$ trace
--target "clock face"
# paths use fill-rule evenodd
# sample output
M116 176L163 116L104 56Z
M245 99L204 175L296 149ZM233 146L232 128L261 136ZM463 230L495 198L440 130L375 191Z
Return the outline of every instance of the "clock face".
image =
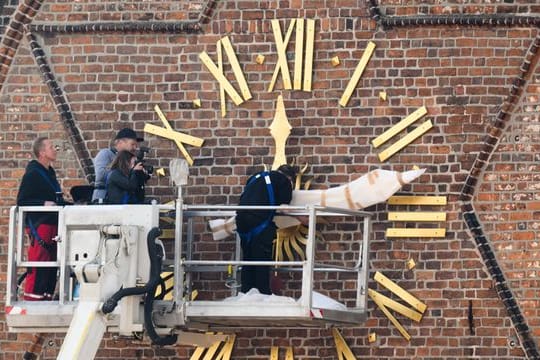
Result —
M271 47L276 50L268 53L245 54L236 48L231 38L225 36L217 41L215 56L211 56L206 52L199 53L199 59L218 85L220 115L225 119L232 111L234 116L241 115L243 108L253 109L253 101L262 107L258 113L263 121L257 118L247 120L253 134L267 134L273 138L273 154L272 169L291 161L290 157L300 154L304 157L317 154L316 158L330 163L335 159L338 163L348 162L342 157L333 157L331 145L341 144L345 148L353 146L349 139L358 123L349 116L355 114L352 110L360 104L362 77L376 48L375 42L366 42L363 51L353 53L360 56L358 60L340 59L341 49L335 49L336 55L324 60L315 59L317 33L315 19L290 19L282 29L280 21L272 19L271 24L274 42ZM375 137L372 142L373 149L385 148L378 153L379 161L384 162L432 128L431 120L426 121L396 141L398 134L427 114L427 109L422 105L399 123ZM406 301L412 307L406 310L393 300L373 290L368 295L396 327L406 340L411 336L389 311L397 311L415 321L420 321L426 308L424 304L379 272L375 280L390 290L397 298ZM444 236L444 229L413 229L393 228L386 236L410 236L425 237ZM421 215L412 219L410 213L395 213L394 221L441 221L442 213ZM282 242L276 242L281 245L279 259L283 259L285 252L291 260L295 257L291 253L298 247L298 243L288 249ZM271 165L266 155L269 151L268 141L266 146L252 157L259 155L262 160L258 165ZM334 90L321 96L317 81L324 81L324 88L330 86ZM356 63L352 72L342 70L340 66L343 61ZM384 103L388 100L386 90L379 89L379 102ZM346 239L329 239L339 247L347 246ZM269 111L268 100L274 100L273 119L268 125L268 118L273 114ZM348 177L328 176L327 181L348 181ZM407 267L411 270L416 266L414 259L405 259ZM324 73L328 78L321 79L317 71L319 66L324 68ZM336 135L331 139L321 143L320 136ZM334 334L337 348L343 348L338 336ZM294 146L303 140L303 137L310 146ZM286 142L292 133L295 138L291 145ZM371 333L369 342L376 341L376 334ZM337 255L326 251L326 257L331 258ZM313 164L316 172L322 168L318 164ZM290 239L299 238L297 234L289 235ZM340 299L339 290L333 294ZM239 58L249 61L242 64ZM344 207L352 208L344 201ZM287 233L280 236L287 239ZM340 173L348 171L340 168ZM270 65L268 59L274 60Z

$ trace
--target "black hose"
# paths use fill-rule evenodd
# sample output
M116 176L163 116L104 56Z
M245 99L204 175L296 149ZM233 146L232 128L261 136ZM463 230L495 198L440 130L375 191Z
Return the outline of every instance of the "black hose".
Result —
M150 290L148 282L143 287L139 287L121 288L114 294L110 298L105 301L102 307L102 312L105 314L111 313L116 307L121 299L126 296L141 295L146 293ZM147 239L147 246L150 259L151 263L151 268L150 273L152 273L152 253L155 254L155 240L161 233L160 228L153 228L149 233ZM150 243L150 236L153 232L154 229L157 229L158 233L156 236L152 235L152 243Z
M147 290L144 302L144 322L145 328L153 344L158 345L172 345L176 343L178 336L174 335L160 336L156 333L152 317L154 297L156 290L162 280L160 276L163 256L164 256L162 247L155 243L155 239L161 234L161 230L156 227L150 230L147 238L148 252L150 259L150 274L148 283L144 286Z

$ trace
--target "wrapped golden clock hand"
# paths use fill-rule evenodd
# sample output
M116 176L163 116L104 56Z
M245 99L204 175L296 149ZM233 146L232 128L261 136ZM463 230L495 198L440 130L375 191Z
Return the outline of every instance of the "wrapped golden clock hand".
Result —
M323 190L294 190L290 205L294 206L317 205L340 208L353 209L362 209L381 202L385 201L396 192L404 185L410 183L424 173L425 169L407 171L403 172L376 169L364 175L359 178L341 186ZM236 229L235 218L233 217L227 219L217 219L209 221L209 225L212 232L214 240L221 240L233 234ZM276 225L281 228L280 221L276 221Z

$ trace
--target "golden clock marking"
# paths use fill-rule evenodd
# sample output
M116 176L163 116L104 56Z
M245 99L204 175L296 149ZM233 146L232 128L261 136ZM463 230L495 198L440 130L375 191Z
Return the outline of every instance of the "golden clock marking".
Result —
M308 19L307 21L306 40L306 44L304 68L304 74L303 91L311 91L312 87L312 76L313 60L314 48L315 26L315 19Z
M372 145L376 148L383 144L413 123L422 117L427 114L427 110L425 106L422 106L402 120L380 135L372 140Z
M183 145L183 143L198 147L201 147L204 141L203 139L178 132L178 131L173 130L165 116L158 105L155 105L154 109L165 127L156 126L152 124L145 124L144 128L144 132L169 139L174 141L190 165L193 165L193 160Z
M295 52L294 77L294 89L299 91L302 87L302 69L303 55L304 33L304 19L300 18L296 20L296 29Z
M440 238L446 236L446 228L387 228L385 235L387 237L435 237Z
M221 116L224 117L226 116L226 105L225 92L224 87L220 84L219 88L220 108L221 112ZM220 39L217 43L216 51L217 55L218 69L222 74L223 72L223 57L222 52L221 41Z
M208 70L214 77L222 88L237 106L243 103L244 101L252 98L252 96L234 50L228 36L225 36L216 43L218 48L223 47L231 65L235 78L238 83L244 98L241 97L233 86L224 75L221 67L216 65L205 51L199 54L199 57ZM220 52L218 49L218 58Z
M379 160L382 162L386 160L405 147L414 140L422 135L433 127L431 120L428 120L402 138L385 150L378 154Z
M388 220L391 221L446 221L446 212L420 212L414 211L416 212L388 212Z
M271 20L271 21L278 58L276 64L268 92L272 91L278 76L280 69L281 71L284 85L284 89L291 89L291 82L287 60L286 53L286 49L296 22L296 19L292 19L286 34L285 39L282 38L281 29L279 21L280 20L275 19Z
M346 106L358 82L368 63L373 53L376 46L375 43L370 41L367 46L345 90L339 102L342 107Z
M389 198L387 203L390 205L447 205L447 196L400 196L396 195Z
M383 286L411 306L412 306L412 309L405 306L383 295L372 289L368 289L368 295L394 325L405 339L409 341L411 337L405 329L394 316L390 313L389 308L419 323L426 309L426 305L381 273L377 271L374 277L375 281Z
M418 311L421 313L424 313L427 307L426 305L411 294L402 288L394 282L381 273L377 271L374 276L374 280L395 294Z
M334 327L333 329L332 327L332 332L335 344L336 349L338 356L338 360L356 360L356 358L352 352L344 339L338 329Z
M198 346L190 358L190 360L199 360L204 353L204 357L203 360L230 360L232 353L236 335L232 334L228 336L227 341L217 341L211 346L207 348L202 346ZM224 343L219 353L214 357L222 343Z
M221 39L221 42L225 50L227 56L231 65L233 72L238 83L244 99L246 101L252 98L252 95L250 91L246 80L241 68L238 60L228 36L226 36Z

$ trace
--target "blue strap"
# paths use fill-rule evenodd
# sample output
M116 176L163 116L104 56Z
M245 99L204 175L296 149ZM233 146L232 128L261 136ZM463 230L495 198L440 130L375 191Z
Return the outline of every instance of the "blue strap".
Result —
M48 244L41 238L37 232L37 230L29 216L27 217L26 218L27 225L30 230L32 237L37 241L39 245L46 249L49 252L54 249L54 244Z
M49 175L50 174L46 173L44 169L39 167L36 169L41 176L49 183L56 193L62 192L59 184L58 181L53 181Z
M261 177L263 177L265 182L270 206L275 206L275 196L269 172L264 171L253 176L247 183L246 188L253 184L255 181ZM270 214L269 217L257 226L249 231L245 233L239 233L241 237L244 237L248 243L250 242L253 237L259 234L263 231L269 226L272 221L276 211L273 209Z

